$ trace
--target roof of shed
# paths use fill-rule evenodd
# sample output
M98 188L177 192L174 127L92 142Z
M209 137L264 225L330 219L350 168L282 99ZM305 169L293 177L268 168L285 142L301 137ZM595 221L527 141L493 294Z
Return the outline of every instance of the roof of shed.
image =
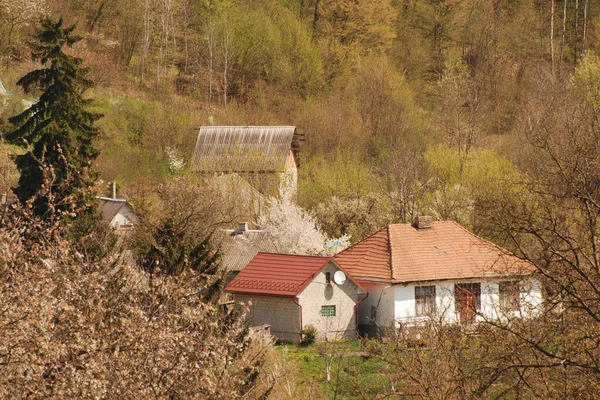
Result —
M118 199L103 197L97 197L100 201L99 210L102 215L103 219L108 222L111 222L114 218L127 203L127 201L123 199Z
M225 290L234 293L256 294L289 297L296 297L314 278L332 258L328 257L299 255L268 253L259 252L245 268L226 286Z
M535 267L530 263L520 259L507 250L501 248L490 242L475 235L453 221L439 221L432 224L431 228L419 229L409 224L391 224L360 242L336 255L333 259L357 279L399 283L440 280L478 278L493 276L529 274L535 271Z
M204 172L273 172L285 170L286 162L292 150L292 143L296 127L292 126L204 126L200 128L192 163L192 170Z
M224 232L219 240L219 247L222 255L221 262L222 267L228 272L240 271L256 256L259 251L267 252L276 250L272 237L267 231L253 230L242 232Z

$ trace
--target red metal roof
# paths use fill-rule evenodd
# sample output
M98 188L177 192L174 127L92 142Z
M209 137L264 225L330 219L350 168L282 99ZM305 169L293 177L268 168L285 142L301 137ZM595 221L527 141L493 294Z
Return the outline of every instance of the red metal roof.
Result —
M392 224L335 256L335 261L358 280L377 280L396 283L454 279L477 278L491 276L532 273L536 268L530 263L520 259L509 252L475 235L453 221L441 221L433 223L431 228L418 229L408 224Z
M332 258L328 257L297 255L268 253L259 252L241 272L225 287L225 291L236 293L257 294L277 296L295 297L305 288Z

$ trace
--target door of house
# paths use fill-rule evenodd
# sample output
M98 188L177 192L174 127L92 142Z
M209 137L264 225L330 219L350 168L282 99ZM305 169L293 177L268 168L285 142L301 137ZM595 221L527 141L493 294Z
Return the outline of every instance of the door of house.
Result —
M481 290L480 283L463 283L455 285L455 301L456 311L459 316L461 324L470 324L475 322L476 314L480 307L480 298Z

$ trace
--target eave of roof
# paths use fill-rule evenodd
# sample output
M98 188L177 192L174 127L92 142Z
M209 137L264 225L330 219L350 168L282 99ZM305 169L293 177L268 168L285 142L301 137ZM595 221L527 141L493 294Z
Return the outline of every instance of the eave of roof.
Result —
M336 261L353 275L359 281L394 284L399 283L421 282L528 275L535 271L533 264L520 259L508 251L470 232L453 221L434 222L431 229L417 229L407 224L389 225L335 256ZM385 257L389 255L389 264Z
M389 235L388 226L375 232L366 238L334 256L335 262L347 271L356 279L361 280L391 282L393 278L391 264L391 250L389 242Z
M241 272L223 289L228 292L244 294L257 294L274 296L295 297L303 290L332 258L326 257L259 252Z

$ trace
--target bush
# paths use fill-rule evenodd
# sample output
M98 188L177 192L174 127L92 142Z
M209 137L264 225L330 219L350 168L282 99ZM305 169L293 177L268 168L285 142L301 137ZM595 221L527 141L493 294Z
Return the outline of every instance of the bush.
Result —
M312 325L308 324L310 325L307 325L300 331L301 335L301 345L302 345L306 346L314 343L316 338L317 332L316 328Z

